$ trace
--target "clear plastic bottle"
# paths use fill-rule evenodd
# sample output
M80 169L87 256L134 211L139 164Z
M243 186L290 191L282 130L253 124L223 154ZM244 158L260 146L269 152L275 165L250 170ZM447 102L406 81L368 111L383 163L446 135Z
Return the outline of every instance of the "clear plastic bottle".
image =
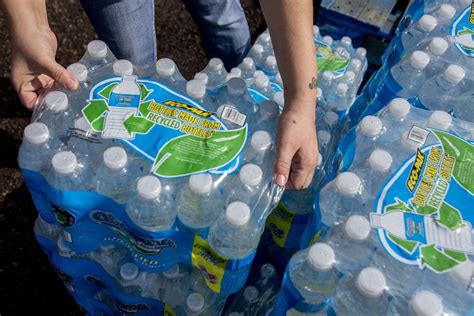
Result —
M66 137L68 132L68 127L72 125L74 114L70 107L68 96L64 92L60 91L52 91L47 93L44 100L45 104L45 110L43 111L39 121L47 126L51 135L52 136L58 139Z
M355 50L355 54L356 58L362 61L362 65L361 72L364 73L365 73L368 67L367 52L367 50L363 47L359 47ZM359 78L358 82L360 82L362 79L363 78Z
M128 262L121 265L119 269L119 274L117 280L121 286L123 294L128 296L141 297L142 293L142 278L140 278L140 272L139 268L133 262Z
M263 74L264 75L259 75L256 77L254 82L252 86L257 92L261 94L267 98L271 100L273 97L274 91L271 85L270 84L270 80L267 76Z
M244 115L248 118L250 118L254 112L256 108L256 104L255 103L248 93L246 82L241 78L231 78L226 84L225 88L217 95L216 100L219 104L229 104L236 108L240 113Z
M272 136L266 131L260 130L253 133L250 140L250 146L247 146L243 155L243 163L252 163L263 167L267 165L270 160L270 156L272 143Z
M242 166L237 176L234 176L230 183L227 184L224 190L225 205L227 206L231 203L237 201L242 201L250 207L253 208L256 204L264 187L263 171L258 165L250 163Z
M131 75L134 73L133 64L129 61L125 59L121 59L116 61L115 61L112 66L113 74L117 76L127 75Z
M213 186L213 177L209 174L196 174L189 177L188 184L184 186L178 194L177 201L177 215L181 222L192 229L202 229L211 225L212 225L223 212L222 198L219 196L219 192Z
M354 274L362 268L368 266L375 249L371 243L370 233L371 229L370 224L365 217L358 215L352 215L347 218L345 222L333 227L329 233L328 239L327 243L332 247L336 255L336 269L343 274Z
M174 224L176 216L175 210L172 205L172 201L169 201L167 195L163 194L160 180L157 177L149 175L140 178L137 183L137 192L128 202L126 206L126 211L131 220L138 226L143 229L149 231L156 232L169 230Z
M283 109L284 107L284 92L282 91L278 91L277 93L276 91L273 97L273 101L277 103L279 107L279 108ZM319 99L318 100L319 102Z
M456 14L456 8L449 4L444 3L446 4L441 4L439 8L433 14L433 16L437 19L438 23L438 26L436 30L436 34L443 36L448 33L448 30L452 20Z
M177 306L182 300L181 296L189 290L189 273L182 269L179 264L174 264L172 267L162 273L163 278L163 282L162 287L160 290L163 294L162 293L161 301L173 307Z
M425 70L426 78L430 78L434 75L441 73L447 66L446 62L443 56L446 52L448 50L449 46L448 42L444 39L440 37L434 37L425 48L425 52L429 55L430 59L430 63Z
M399 135L403 132L406 127L405 122L410 119L411 115L411 104L406 100L402 98L395 98L387 105L386 109L380 117L382 121L382 125L386 127L387 131L389 131L394 135Z
M34 227L34 232L36 236L40 236L48 239L52 242L54 243L62 232L62 229L59 225L55 224L51 224L45 221L41 216L42 215L38 215L37 219L35 220Z
M85 55L81 58L80 62L86 66L89 71L93 71L106 65L116 60L112 53L104 42L100 40L94 40L88 43Z
M414 51L407 60L403 60L393 67L390 71L392 76L395 81L401 88L400 92L398 87L392 87L390 82L385 84L391 92L391 93L403 98L409 98L417 96L418 93L425 80L425 75L424 70L428 65L430 61L429 55L422 51Z
M269 76L274 77L278 72L277 60L276 59L274 55L270 55L265 58L264 62L261 67Z
M65 240L61 235L57 240L56 244L56 248L58 253L61 257L70 258L76 256L76 253L73 251L71 249L68 245Z
M366 179L366 183L365 187L368 195L375 198L382 188L382 186L387 179L391 176L392 172L393 159L390 153L382 149L374 149L370 154L366 164L356 169L352 169L355 173Z
M386 284L386 280L384 274L376 268L368 267L359 272L355 278L351 275L346 276L340 281L338 286L334 295L334 310L337 315L385 315L389 304L388 296L385 290Z
M266 101L261 102L256 115L252 116L252 121L253 121L250 125L251 130L257 129L260 130L264 130L268 132L272 135L276 135L276 131L280 114L278 103L274 101L268 100L264 100Z
M264 57L264 50L263 46L257 43L251 47L249 54L249 58L250 57L254 60L255 64L260 64L262 61Z
M110 276L114 276L118 274L121 264L131 261L131 256L128 250L124 246L112 244L108 244L103 244L96 250L87 255L89 258L100 265Z
M330 71L323 71L320 77L318 84L322 91L326 97L329 97L331 90L332 85L335 78L334 74Z
M438 23L437 19L430 15L423 15L418 21L418 22L405 30L401 35L401 41L405 52L411 52L416 50L423 46L430 40L433 30L437 27Z
M214 111L214 104L211 100L210 96L207 93L206 85L203 80L194 79L189 81L186 84L186 94L192 98L196 100L205 106L206 110L210 111Z
M334 42L333 38L331 36L327 35L325 36L323 36L322 40L324 40L322 41L330 47L332 47L332 46Z
M60 151L54 155L51 161L52 167L49 171L46 178L49 184L59 190L68 191L88 191L92 187L91 178L91 172L83 167L77 160L75 155L69 151Z
M161 82L165 84L178 91L185 91L185 87L186 81L185 79L179 71L176 64L172 59L166 58L160 58L156 63L156 79Z
M216 93L219 87L226 83L226 77L228 74L226 70L222 61L218 58L213 58L209 60L207 67L201 72L206 73L208 77L208 81L207 86L208 90Z
M208 78L207 74L200 72L199 72L195 74L194 77L195 80L199 80L207 87L208 82Z
M194 293L189 294L186 299L185 314L182 315L192 316L195 316L204 315L204 314L206 303L205 299L203 295L197 292L192 292Z
M273 52L273 47L271 39L270 34L266 32L264 32L257 38L256 43L262 45L263 48L265 53L267 55Z
M256 67L255 62L252 57L247 57L243 59L241 63L238 67L241 69L242 73L242 78L246 80L251 79L253 78L253 74L256 70Z
M348 110L351 104L351 98L349 94L349 86L345 83L337 83L334 94L328 96L327 100L328 108L338 113L338 115L344 115Z
M323 223L330 226L340 223L347 215L367 212L366 198L361 179L355 174L351 172L343 172L337 176L334 180L330 182L321 190L320 194L319 205Z
M87 67L81 63L73 63L67 67L67 71L71 73L77 80L79 84L79 86L76 92L82 92L85 88L89 88L89 82L87 81L89 73Z
M122 204L128 200L130 193L130 184L135 180L135 176L132 174L128 159L127 152L121 147L116 146L106 149L103 153L103 163L98 168L96 172L96 181L97 185L96 188L98 193L105 195L115 200L117 203Z
M221 255L227 258L232 259L244 258L251 254L257 247L260 236L260 231L256 224L251 219L251 210L244 202L236 201L227 206L224 216L221 216L211 227L209 231L208 240L211 247Z
M25 129L23 135L23 141L20 147L18 155L18 163L20 168L38 172L46 171L50 165L52 156L59 147L51 137L47 125L37 122L28 125Z

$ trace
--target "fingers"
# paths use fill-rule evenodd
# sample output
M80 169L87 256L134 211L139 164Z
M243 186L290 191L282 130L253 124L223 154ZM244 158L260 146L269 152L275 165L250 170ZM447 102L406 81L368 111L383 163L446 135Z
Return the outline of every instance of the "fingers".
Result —
M22 77L20 82L16 84L12 81L22 103L27 109L32 110L36 104L39 95L46 89L50 88L54 84L54 80L46 75L41 75L36 77L26 76Z
M297 152L293 158L293 162L291 168L289 179L289 183L287 185L288 189L305 189L311 184L317 163L317 152L311 152L311 148L305 148L303 147Z
M294 156L296 151L294 147L290 144L286 142L283 142L277 146L277 152L275 165L274 170L274 179L277 185L281 186L285 186L288 181L292 163L293 156Z
M55 61L51 60L43 64L44 74L50 77L59 84L67 88L68 89L73 90L77 89L78 85L77 81L72 74L71 74L63 67Z

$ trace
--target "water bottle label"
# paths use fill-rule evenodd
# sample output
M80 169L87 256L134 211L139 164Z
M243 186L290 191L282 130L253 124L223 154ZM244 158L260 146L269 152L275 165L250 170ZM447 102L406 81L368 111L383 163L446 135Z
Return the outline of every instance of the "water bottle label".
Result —
M152 171L158 176L171 178L184 176L207 171L215 173L222 173L231 172L237 169L240 161L239 156L247 140L247 124L242 123L242 128L234 130L228 130L217 117L215 113L207 111L202 105L185 96L171 90L165 86L153 81L140 79L136 81L138 95L133 98L125 98L129 95L115 93L115 89L123 84L120 78L110 78L99 83L91 90L88 102L81 112L96 132L102 132L102 137L117 138L126 145L136 152L152 165Z
M469 57L474 57L474 3L470 3L472 4L460 12L457 17L454 18L451 24L449 37L448 38L463 55Z
M233 107L225 106L222 112L221 118L225 120L229 121L240 126L242 126L245 124L247 117L234 108Z
M336 78L342 77L345 73L350 63L350 57L341 56L340 52L335 51L327 44L319 39L315 39L315 43L317 50L317 54L316 56L317 60L318 72L329 71L333 72Z
M474 203L474 142L469 142L458 136L439 130L429 130L438 140L437 144L425 146L403 163L379 192L375 205L375 214L371 214L371 225L377 229L377 233L384 248L395 258L404 263L430 269L438 273L446 272L465 262L468 254L474 254L474 245L472 225L474 221L474 214L471 210Z

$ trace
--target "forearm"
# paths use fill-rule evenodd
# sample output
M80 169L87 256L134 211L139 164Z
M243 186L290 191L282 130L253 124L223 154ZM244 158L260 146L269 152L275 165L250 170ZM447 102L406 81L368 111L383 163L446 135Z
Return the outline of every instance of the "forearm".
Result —
M307 115L311 114L315 116L316 90L317 71L316 56L316 48L314 44L313 26L313 9L312 0L260 0L261 4L267 24L269 28L275 53L285 89L285 100L294 99L301 102L286 102L290 108L285 108L288 110L295 110L299 112L303 112Z
M23 32L25 29L33 27L37 29L49 29L45 0L0 0L0 8L4 13L8 22L8 26L12 35Z

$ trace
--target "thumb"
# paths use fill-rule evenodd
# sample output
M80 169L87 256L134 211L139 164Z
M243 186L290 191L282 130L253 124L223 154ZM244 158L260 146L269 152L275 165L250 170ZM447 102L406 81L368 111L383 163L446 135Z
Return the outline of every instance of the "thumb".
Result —
M52 78L59 84L70 90L74 90L78 88L78 83L74 76L63 67L54 60L53 60L42 66L44 69L44 73Z
M278 146L275 165L274 168L274 179L277 185L281 186L285 186L289 178L292 160L294 156L296 151L289 145L282 144Z

